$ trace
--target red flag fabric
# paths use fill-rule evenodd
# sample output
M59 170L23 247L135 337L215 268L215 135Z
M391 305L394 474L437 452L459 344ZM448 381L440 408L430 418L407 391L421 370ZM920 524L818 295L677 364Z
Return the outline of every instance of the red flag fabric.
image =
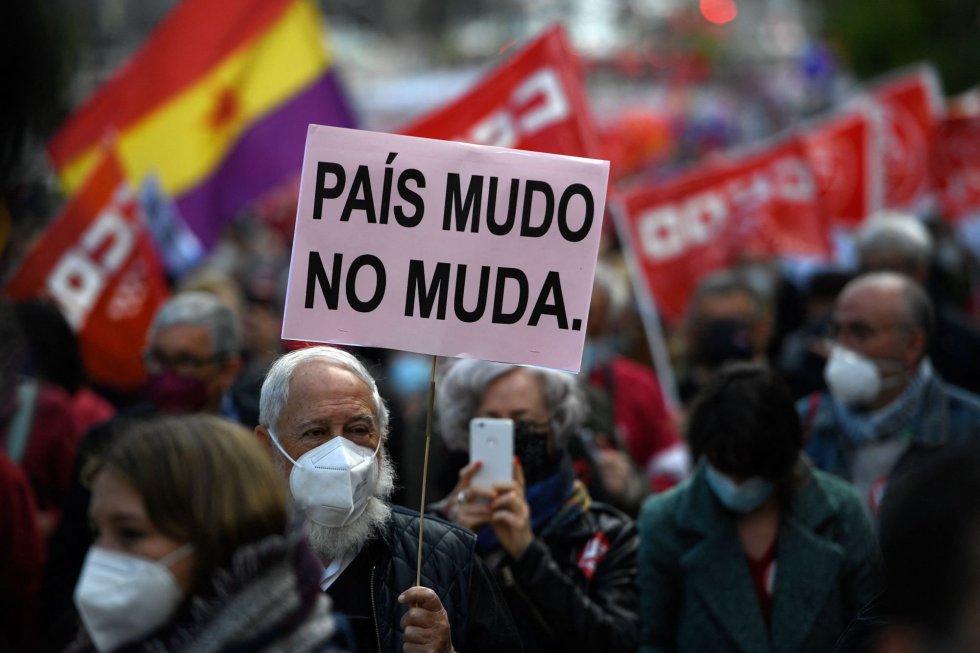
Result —
M885 205L889 208L919 211L928 207L930 191L930 176L929 169L937 122L942 114L942 98L938 78L933 68L922 65L872 86L871 95L885 110L886 127L884 144L885 178Z
M457 99L403 128L400 134L586 157L601 158L601 151L584 89L579 61L560 26L554 26L483 78L479 84Z
M801 133L813 170L820 195L831 223L846 228L857 227L868 216L882 208L884 174L882 140L883 123L880 112L872 106L859 106L852 109L837 113L817 124L810 126Z
M654 110L640 107L633 107L624 111L600 129L600 136L605 153L602 157L610 160L611 173L617 180L623 180L628 176L661 162L667 161L675 152L678 146L669 117Z
M680 319L698 282L710 273L748 258L783 256L823 257L829 255L826 214L819 200L814 178L801 140L793 137L760 152L734 159L716 159L674 180L635 189L624 196L625 215L620 215L620 233L625 233L643 283L651 292L664 317L672 323Z
M136 199L125 183L121 165L113 153L107 153L63 211L34 244L5 288L5 294L16 301L45 295L55 301L77 333L86 370L94 382L122 390L134 390L144 381L144 373L141 356L147 330L158 307L167 298L168 290L152 242L143 225Z
M936 184L939 195L939 203L944 217L951 220L957 220L969 215L980 213L980 115L970 117L950 118L941 122L937 131L934 165Z

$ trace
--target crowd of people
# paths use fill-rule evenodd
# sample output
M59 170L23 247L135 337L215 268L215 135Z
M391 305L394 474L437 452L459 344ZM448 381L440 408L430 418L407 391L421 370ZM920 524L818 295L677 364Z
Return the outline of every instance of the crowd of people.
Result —
M663 344L648 341L615 243L604 243L595 277L581 374L461 358L438 360L412 353L281 341L287 258L286 241L258 223L236 227L197 271L173 282L173 295L158 309L143 346L147 384L136 394L91 384L73 331L55 305L39 300L0 306L0 575L4 589L0 651L570 651L915 652L976 649L980 566L976 553L980 467L980 335L969 283L951 284L947 236L911 215L889 214L869 219L854 237L857 266L792 275L774 261L753 261L706 276L693 295L683 323L666 326ZM489 487L472 483L482 461L470 457L469 427L473 418L506 418L515 425L512 479ZM652 345L662 344L671 356L670 374L649 364ZM425 506L421 490L428 425L432 432ZM436 390L430 416L427 398L433 371Z

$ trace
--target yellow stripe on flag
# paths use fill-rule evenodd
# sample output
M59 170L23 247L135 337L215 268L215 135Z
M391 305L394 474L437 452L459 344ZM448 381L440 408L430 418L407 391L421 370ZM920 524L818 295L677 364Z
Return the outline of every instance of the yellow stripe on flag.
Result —
M212 172L238 138L249 126L319 78L330 65L330 57L325 46L322 17L310 0L300 0L287 10L279 21L253 43L231 56L185 91L118 135L117 146L128 179L137 184L149 173L157 173L167 194L176 196L195 186ZM77 189L99 157L99 146L95 146L65 167L62 178L69 190Z

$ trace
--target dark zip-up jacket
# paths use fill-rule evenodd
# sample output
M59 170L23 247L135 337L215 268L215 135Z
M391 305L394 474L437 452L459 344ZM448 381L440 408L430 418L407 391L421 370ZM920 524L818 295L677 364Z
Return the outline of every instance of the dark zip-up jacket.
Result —
M519 635L497 584L475 551L475 536L469 531L438 518L426 515L424 527L421 584L437 593L448 615L453 648L460 653L523 650ZM408 607L397 603L397 597L415 584L419 529L418 512L392 505L392 516L383 533L364 548L328 591L334 601L334 609L350 618L360 652L401 653L404 644L400 623Z
M528 548L518 561L506 556L492 564L527 651L593 652L598 651L634 651L638 645L639 633L637 569L638 535L634 522L623 513L602 503L592 502L586 511L577 506L566 506L541 528Z

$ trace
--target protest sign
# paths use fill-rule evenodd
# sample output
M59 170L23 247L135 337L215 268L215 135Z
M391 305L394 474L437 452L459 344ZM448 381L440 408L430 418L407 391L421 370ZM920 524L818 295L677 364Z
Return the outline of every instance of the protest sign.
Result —
M942 98L937 75L932 68L924 65L890 75L887 79L872 85L871 96L884 108L886 126L884 146L885 178L885 204L887 208L921 211L929 207L930 179L929 169L936 125L942 114Z
M408 135L595 158L601 152L596 129L591 116L577 57L560 26L554 26L481 80L479 84L459 98L403 128L399 132Z
M860 103L849 109L838 112L818 123L809 126L800 133L813 169L819 193L831 224L852 229L861 224L866 218L883 206L883 126L881 112L871 103Z
M44 295L55 302L79 337L79 343L86 370L93 381L116 389L129 390L137 388L145 378L141 356L148 328L159 305L166 299L168 292L152 241L146 231L137 200L125 182L121 166L113 153L107 153L65 208L34 245L4 289L7 296L17 301Z
M608 162L484 146L310 125L304 159L283 327L285 339L384 347L445 356L477 358L579 371L604 207Z
M826 215L819 200L815 181L802 142L795 137L770 146L764 150L734 158L718 158L670 181L639 187L626 194L624 200L625 211L620 228L649 289L666 319L674 322L681 317L698 282L712 272L744 260L778 256L825 257L829 252Z

